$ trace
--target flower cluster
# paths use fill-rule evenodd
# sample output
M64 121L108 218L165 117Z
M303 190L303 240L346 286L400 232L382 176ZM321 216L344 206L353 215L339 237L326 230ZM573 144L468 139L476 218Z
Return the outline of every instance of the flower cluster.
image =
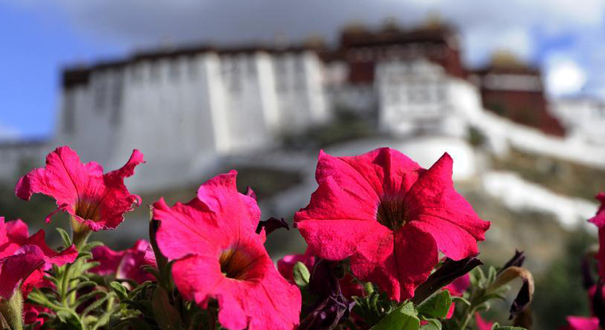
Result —
M59 229L64 245L56 250L46 246L44 230L29 236L27 225L20 220L7 222L0 218L0 325L11 330L32 329L251 329L351 329L497 329L500 325L482 320L479 312L488 308L487 300L505 294L507 283L519 277L524 283L510 311L515 325L524 325L520 320L533 296L533 278L522 266L524 255L518 252L503 268L489 270L487 274L480 268L478 242L484 240L491 223L481 219L466 200L455 191L452 180L453 159L446 153L427 170L396 150L383 148L354 157L336 157L320 151L316 174L318 186L308 205L293 215L294 226L308 244L305 254L285 256L275 264L264 245L269 233L289 226L285 220L272 218L263 222L254 191L238 192L236 171L220 174L203 183L189 202L170 205L162 198L152 204L149 241L139 240L130 249L115 251L101 243L88 241L90 232L115 229L124 219L124 215L142 202L140 197L129 192L123 181L143 162L143 154L136 150L123 168L104 174L100 164L92 162L84 164L70 147L60 147L48 155L45 167L33 170L17 182L15 194L26 201L36 192L56 199L57 209L46 218L48 222L58 210L69 214L72 234ZM600 215L591 220L598 225L605 220ZM598 258L605 258L605 252L599 252Z

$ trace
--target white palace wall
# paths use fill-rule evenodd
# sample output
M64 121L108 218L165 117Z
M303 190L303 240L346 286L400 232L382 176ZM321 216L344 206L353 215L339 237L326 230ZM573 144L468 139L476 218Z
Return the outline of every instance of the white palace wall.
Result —
M62 95L55 145L67 144L79 152L83 161L95 160L110 169L122 166L136 147L145 154L147 164L140 167L138 175L132 178L131 185L151 189L174 185L181 185L199 177L215 165L221 155L271 147L281 133L302 130L311 125L325 121L329 117L321 82L321 63L313 52L290 52L274 54L262 52L223 54L212 52L205 52L192 57L162 58L152 61L136 61L123 67L92 71L88 85L78 85L64 91Z

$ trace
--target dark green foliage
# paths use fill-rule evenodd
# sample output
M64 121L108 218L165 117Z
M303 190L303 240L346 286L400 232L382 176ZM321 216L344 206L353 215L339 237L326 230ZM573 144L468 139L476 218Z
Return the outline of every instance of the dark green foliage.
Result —
M351 110L343 109L336 109L333 120L326 124L314 127L303 133L286 135L283 140L284 148L288 150L316 150L330 146L335 144L374 136L377 134L375 120L361 116Z
M534 304L532 302L534 312L536 316L536 329L541 330L556 329L566 324L565 320L566 316L571 315L587 316L590 315L588 293L582 286L581 262L582 256L586 253L588 246L595 242L595 238L584 230L578 230L575 234L570 236L570 241L558 243L567 245L567 253L551 265L544 275L536 279L536 291Z

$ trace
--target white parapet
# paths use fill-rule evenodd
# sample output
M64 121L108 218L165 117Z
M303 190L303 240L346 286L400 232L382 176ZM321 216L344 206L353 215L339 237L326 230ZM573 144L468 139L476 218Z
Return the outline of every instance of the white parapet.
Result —
M586 225L586 220L594 216L597 210L597 205L583 199L564 196L556 194L541 186L524 180L516 173L508 172L495 171L485 173L482 177L483 186L488 194L499 199L508 207L517 211L532 211L549 214L562 226L566 228L571 229Z

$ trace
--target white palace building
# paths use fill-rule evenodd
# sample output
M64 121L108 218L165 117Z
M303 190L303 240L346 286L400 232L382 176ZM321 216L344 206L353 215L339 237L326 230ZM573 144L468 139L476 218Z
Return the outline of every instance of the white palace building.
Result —
M315 53L302 49L278 51L264 49L237 49L231 50L197 49L169 53L140 55L129 61L98 66L91 72L67 72L57 133L57 144L68 144L80 153L83 159L97 159L114 167L123 162L135 147L140 149L149 161L141 170L141 177L152 177L155 185L179 183L200 175L200 170L213 164L221 154L240 152L246 150L270 147L285 132L300 131L314 124L325 122L328 118L328 110L322 85L320 61Z
M130 183L142 189L154 189L183 184L197 179L218 162L221 156L276 147L282 135L305 131L309 127L329 121L334 108L343 107L376 117L380 130L395 136L435 135L462 138L468 134L468 126L489 102L497 113L550 134L564 135L563 128L543 108L544 96L540 85L529 90L510 88L499 90L482 85L482 78L498 76L499 71L488 68L475 72L465 69L461 63L457 34L446 26L429 26L413 30L403 30L389 24L378 31L357 27L345 28L337 47L329 48L317 43L294 47L225 47L203 46L139 53L123 60L99 63L84 67L74 67L64 70L62 88L55 135L50 141L5 143L0 146L0 178L11 179L17 175L19 164L26 160L35 160L39 166L45 154L58 145L69 145L79 153L83 161L97 161L110 170L123 165L134 148L142 150L148 163L140 167ZM518 114L514 105L519 102L537 103L536 114ZM513 75L540 80L539 73L529 70L515 70ZM545 115L554 125L541 127Z

